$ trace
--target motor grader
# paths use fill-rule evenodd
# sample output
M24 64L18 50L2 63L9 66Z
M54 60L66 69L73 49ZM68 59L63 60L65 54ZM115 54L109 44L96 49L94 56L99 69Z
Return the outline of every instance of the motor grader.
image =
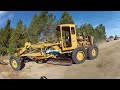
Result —
M18 49L16 53L12 56L11 56L9 60L10 62L11 67L16 71L22 70L25 66L26 61L27 62L34 61L37 63L45 62L48 63L54 63L63 65L67 65L78 64L82 63L88 58L90 60L95 59L97 57L98 53L98 48L96 44L94 44L94 37L89 35L90 36L86 36L84 33L84 32L76 34L76 28L74 24L61 24L56 27L57 33L57 41L54 43L41 42L36 44L31 44L30 42L26 42L24 46L24 47Z

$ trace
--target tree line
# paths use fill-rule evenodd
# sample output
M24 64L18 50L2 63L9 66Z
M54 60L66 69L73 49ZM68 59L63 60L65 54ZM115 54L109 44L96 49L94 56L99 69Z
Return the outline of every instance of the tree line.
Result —
M56 19L56 16L51 13L50 13L47 11L42 11L42 12L38 14L34 14L30 23L29 27L23 24L22 20L19 20L17 24L16 28L12 28L11 25L11 20L8 20L5 26L5 27L0 29L0 55L13 54L17 48L23 47L25 42L29 41L34 44L40 41L46 41L53 42L55 41L55 37L57 37L56 30L56 26L60 24L74 24L74 21L72 17L69 13L70 12L64 11L63 13L59 20ZM92 28L94 27L90 24L86 24L86 23L78 27L76 25L77 30L77 33L84 32L85 32L85 35L93 35L95 38L95 42L97 42L105 39L106 38L105 27L103 24L98 25L96 28Z

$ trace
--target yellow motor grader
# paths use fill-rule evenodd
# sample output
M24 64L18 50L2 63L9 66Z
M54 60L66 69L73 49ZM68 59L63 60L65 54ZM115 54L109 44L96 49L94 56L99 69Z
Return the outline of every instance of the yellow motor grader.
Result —
M76 33L76 28L74 24L60 24L62 25L58 25L56 29L57 31L57 37L55 38L58 38L57 42L53 43L41 42L42 43L32 44L30 42L26 42L24 46L24 47L21 48L17 50L17 52L12 56L11 56L9 60L10 62L11 67L16 71L22 70L25 66L25 63L31 61L36 61L34 62L39 63L43 62L50 63L63 65L67 65L78 64L83 63L87 58L91 60L96 58L98 54L98 49L97 45L93 43L94 37L92 36L87 36L83 33Z

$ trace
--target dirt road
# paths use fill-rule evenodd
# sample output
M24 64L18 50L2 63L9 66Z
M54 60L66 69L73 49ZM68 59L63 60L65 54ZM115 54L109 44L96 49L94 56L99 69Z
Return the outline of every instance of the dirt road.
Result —
M41 76L45 76L49 79L120 79L120 40L115 40L117 41L105 42L98 45L99 49L99 54L97 58L93 60L87 60L82 64L77 64L79 65L74 64L71 66L63 66L47 64L38 64L34 62L32 62L26 63L26 65L24 69L18 72L14 71L10 66L11 65L0 65L0 79L19 79L40 79ZM3 60L7 62L9 60ZM6 59L5 57L4 59Z

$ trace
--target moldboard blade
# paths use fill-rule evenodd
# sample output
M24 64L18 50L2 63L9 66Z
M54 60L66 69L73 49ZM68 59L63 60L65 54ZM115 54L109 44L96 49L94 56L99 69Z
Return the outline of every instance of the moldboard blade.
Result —
M50 59L45 63L57 65L67 66L71 66L72 64L72 60L67 58L68 59L64 58L59 58L55 59Z

